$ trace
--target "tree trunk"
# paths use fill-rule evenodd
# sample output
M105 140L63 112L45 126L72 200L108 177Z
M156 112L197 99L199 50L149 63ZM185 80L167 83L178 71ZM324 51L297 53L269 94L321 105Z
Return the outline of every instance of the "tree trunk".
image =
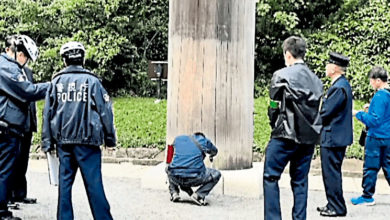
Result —
M191 134L198 131L203 132L217 147L219 152L214 161L214 167L221 169L242 169L252 167L253 125L254 97L254 48L255 26L255 0L169 0L169 15L168 90L167 144L171 144L176 136L182 134Z

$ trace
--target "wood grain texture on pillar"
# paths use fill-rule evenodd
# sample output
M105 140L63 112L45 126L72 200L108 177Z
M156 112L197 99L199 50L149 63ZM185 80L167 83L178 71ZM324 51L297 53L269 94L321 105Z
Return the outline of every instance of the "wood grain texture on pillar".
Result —
M169 74L168 81L167 143L172 143L175 136L182 134L191 134L197 131L203 132L219 148L219 153L214 162L215 167L221 169L240 169L252 167L253 125L254 100L253 102L254 72L255 0L170 0L168 69Z

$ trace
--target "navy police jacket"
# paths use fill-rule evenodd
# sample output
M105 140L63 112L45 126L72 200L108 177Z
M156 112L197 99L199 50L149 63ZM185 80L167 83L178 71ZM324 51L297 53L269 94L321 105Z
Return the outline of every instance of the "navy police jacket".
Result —
M321 147L337 147L346 146L352 144L353 139L352 110L352 105L353 99L351 86L345 76L341 75L330 87L326 95L323 100L323 103L321 111L321 115L323 123L323 128L321 136Z
M168 167L168 171L170 175L186 178L197 177L205 173L206 169L203 161L205 157L205 154L210 154L211 157L215 156L218 151L211 141L205 137L201 135L191 135L199 144L202 150L202 151L197 147L191 138L187 135L180 135L175 138L174 143L174 154L172 162Z
M14 59L3 53L0 57L0 120L8 123L11 130L20 133L24 133L26 129L26 124L28 117L29 102L36 101L44 98L47 90L50 84L48 83L44 83L34 84L28 80L26 75L19 63L17 63Z
M54 144L64 145L69 144L75 144L99 146L104 142L107 147L114 147L116 144L116 137L113 119L112 104L108 95L98 78L89 71L80 66L71 65L67 67L54 76L51 82L51 85L46 96L43 117L42 140L42 150L47 151L52 150Z
M30 102L28 108L28 112L25 127L25 132L36 132L37 130L37 124L36 107L36 103L34 102ZM26 67L24 69L28 80L33 83L34 83L33 74L32 70Z
M279 104L276 106L270 106L268 113L272 130L271 134L271 138L277 138L288 139L300 144L314 144L318 143L321 131L322 125L321 117L319 112L323 89L322 81L303 63L297 63L293 65L282 69L275 72L271 80L271 84L269 92L271 100Z

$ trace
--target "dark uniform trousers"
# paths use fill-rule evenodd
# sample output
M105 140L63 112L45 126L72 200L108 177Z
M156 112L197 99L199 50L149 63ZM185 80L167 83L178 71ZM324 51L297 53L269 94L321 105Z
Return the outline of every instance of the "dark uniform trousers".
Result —
M0 217L9 215L7 204L9 195L8 191L10 188L12 175L16 159L20 145L20 141L19 137L13 134L1 134L0 137Z
M290 182L294 197L294 204L292 212L292 218L295 220L301 220L306 219L307 198L308 190L308 173L309 173L312 156L314 152L314 145L297 144L293 141L285 139L271 139L267 146L264 165L263 183L264 191L264 214L265 220L281 220L280 197L280 192L278 182L288 162L290 162L290 169L289 169L291 180Z
M346 214L347 210L345 202L343 195L342 182L342 165L343 159L345 155L346 150L346 146L344 147L322 147L320 148L322 175L325 188L326 195L328 203L327 206L329 209L333 210L338 214Z
M27 185L26 174L28 166L30 147L31 149L32 133L33 132L29 132L24 134L24 136L21 141L19 152L19 154L16 159L13 175L12 181L11 200L21 200L27 197Z
M113 219L110 212L110 207L105 195L103 187L101 169L101 151L98 146L78 145L61 145L57 147L60 162L59 177L59 191L57 215L57 219L62 220L70 220L74 219L72 203L71 199L72 193L72 187L78 167L80 167L81 174L83 179L87 194L89 203L94 219L105 220Z

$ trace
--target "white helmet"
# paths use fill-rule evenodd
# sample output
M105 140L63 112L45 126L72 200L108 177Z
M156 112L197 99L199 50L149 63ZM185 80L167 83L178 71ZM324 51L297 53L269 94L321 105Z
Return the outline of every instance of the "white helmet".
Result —
M39 52L38 47L37 47L35 42L29 37L25 35L19 35L16 40L14 44L18 47L22 46L28 54L29 58L33 61L36 61L39 55Z
M79 42L73 41L66 43L61 47L60 51L60 55L64 57L67 57L68 59L83 58L85 53L85 49L83 45Z

